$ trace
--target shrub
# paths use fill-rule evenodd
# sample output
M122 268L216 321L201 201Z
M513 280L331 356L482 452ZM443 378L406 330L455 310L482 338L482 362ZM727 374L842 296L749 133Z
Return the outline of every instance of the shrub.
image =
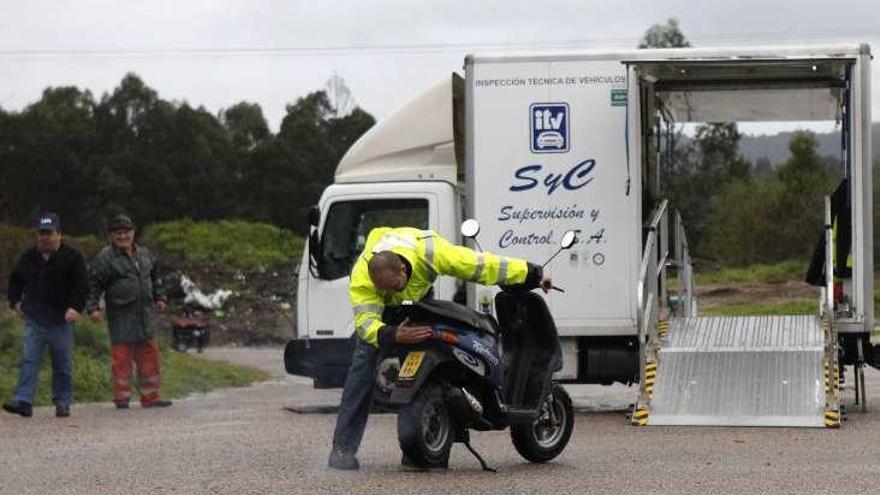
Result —
M157 249L180 257L187 262L216 262L240 268L253 268L291 261L298 259L303 249L303 240L289 231L266 224L248 222L239 220L225 220L214 222L200 222L187 219L150 225L146 229L143 242Z

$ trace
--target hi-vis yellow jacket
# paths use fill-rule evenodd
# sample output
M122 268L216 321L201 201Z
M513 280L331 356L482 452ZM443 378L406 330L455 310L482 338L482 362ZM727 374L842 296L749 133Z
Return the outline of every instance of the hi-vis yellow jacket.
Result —
M438 275L447 275L487 285L508 285L525 283L529 270L528 263L524 260L499 256L486 252L478 253L466 247L454 245L434 232L406 227L393 228L387 227L377 227L370 232L364 249L352 269L349 293L354 313L354 326L359 337L374 346L379 346L378 338L379 330L384 326L381 317L385 306L399 306L404 301L418 301L428 293ZM369 275L368 263L375 252L391 251L405 258L412 267L412 273L404 291L385 293L376 288Z

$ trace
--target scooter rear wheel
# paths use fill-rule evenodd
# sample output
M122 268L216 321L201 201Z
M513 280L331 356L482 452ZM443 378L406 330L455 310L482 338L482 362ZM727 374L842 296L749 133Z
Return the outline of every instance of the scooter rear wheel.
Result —
M532 462L545 462L551 460L559 455L567 445L572 433L574 425L574 417L572 403L570 397L563 387L554 383L549 394L541 405L538 418L531 424L512 426L511 435L514 446L521 456Z
M413 401L402 408L398 414L398 439L400 447L403 453L415 467L427 468L436 467L447 468L450 450L454 439L451 414L444 400L442 387L438 383L428 382L418 393Z

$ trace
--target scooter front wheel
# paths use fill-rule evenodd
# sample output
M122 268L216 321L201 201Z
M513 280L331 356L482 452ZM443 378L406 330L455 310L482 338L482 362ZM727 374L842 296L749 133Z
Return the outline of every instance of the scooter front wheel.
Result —
M428 382L420 390L413 401L402 408L398 414L398 439L400 447L403 453L415 467L429 468L434 467L447 467L450 450L454 439L452 424L452 417L444 399L442 386L434 382Z
M546 462L556 457L565 449L573 431L574 423L574 417L572 403L570 397L563 387L554 383L550 392L540 406L539 415L532 424L518 425L511 427L511 437L516 450L527 460L534 462Z

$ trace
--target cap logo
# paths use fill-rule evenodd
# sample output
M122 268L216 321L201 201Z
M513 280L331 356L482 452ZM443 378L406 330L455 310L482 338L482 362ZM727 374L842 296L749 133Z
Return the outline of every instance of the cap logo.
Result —
M41 224L50 224L52 223L52 219L50 218L44 218L42 219L41 220Z

